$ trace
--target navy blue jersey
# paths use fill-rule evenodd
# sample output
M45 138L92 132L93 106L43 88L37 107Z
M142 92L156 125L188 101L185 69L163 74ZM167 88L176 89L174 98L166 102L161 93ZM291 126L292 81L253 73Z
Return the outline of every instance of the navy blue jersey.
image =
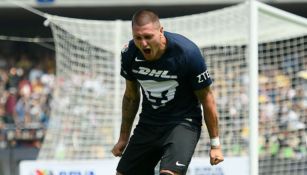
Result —
M212 81L210 77L203 57L200 52L199 48L191 41L184 37L178 34L168 32L164 32L167 42L166 51L161 57L161 58L155 61L146 61L141 53L135 45L133 41L130 41L128 46L122 51L121 70L121 74L125 79L138 82L141 86L143 98L142 109L139 122L142 122L157 125L161 125L181 122L185 120L201 125L202 121L202 117L201 106L197 98L194 93L195 90L198 90L210 85Z

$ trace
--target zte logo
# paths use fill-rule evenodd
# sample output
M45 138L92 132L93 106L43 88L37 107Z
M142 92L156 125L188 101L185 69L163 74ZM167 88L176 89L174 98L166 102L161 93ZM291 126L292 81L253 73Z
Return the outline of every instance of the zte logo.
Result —
M170 79L177 79L177 75L169 75L168 72L170 71L165 70L161 70L151 69L144 67L139 67L139 70L132 70L134 74L135 73L143 75L146 75L154 77L158 77Z
M198 75L197 74L198 82L199 83L201 83L210 78L210 76L208 70L206 70L206 71Z

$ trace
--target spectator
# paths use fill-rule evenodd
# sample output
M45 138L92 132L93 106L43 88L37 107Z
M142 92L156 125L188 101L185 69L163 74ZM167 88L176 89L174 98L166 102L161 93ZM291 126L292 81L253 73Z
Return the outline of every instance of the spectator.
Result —
M30 70L29 75L29 79L32 84L33 81L37 81L43 74L43 70L42 72L41 65L39 64L35 64L33 68Z
M19 75L17 74L18 72L16 67L11 67L8 75L8 80L6 86L6 90L9 90L11 88L15 88L17 91L19 81L20 79Z
M17 89L13 87L12 86L9 90L9 91L5 105L6 117L6 121L4 122L8 123L13 124L15 123L15 109L17 101Z
M27 123L31 121L30 119L29 112L30 108L30 104L28 103L30 103L29 98L25 96L21 96L18 100L16 106L16 124L21 124L23 126Z

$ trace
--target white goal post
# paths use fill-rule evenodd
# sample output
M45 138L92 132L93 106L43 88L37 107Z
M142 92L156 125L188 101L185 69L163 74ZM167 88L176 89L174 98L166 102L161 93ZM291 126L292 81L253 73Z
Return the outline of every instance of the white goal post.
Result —
M179 33L191 39L198 45L204 56L210 72L214 80L213 87L217 100L220 124L221 141L223 146L223 151L226 157L245 156L250 157L250 175L259 174L269 174L276 175L293 173L299 175L306 173L307 154L307 19L303 18L256 1L250 1L210 12L178 17L161 19L164 30ZM105 21L78 19L48 15L48 21L52 29L56 50L56 85L54 90L50 123L38 158L42 160L87 160L112 158L111 149L118 138L121 116L121 100L124 89L124 81L120 74L120 53L122 46L131 39L131 26L130 21ZM207 130L204 125L202 135L195 152L195 157L207 157L209 148L208 144L209 140Z

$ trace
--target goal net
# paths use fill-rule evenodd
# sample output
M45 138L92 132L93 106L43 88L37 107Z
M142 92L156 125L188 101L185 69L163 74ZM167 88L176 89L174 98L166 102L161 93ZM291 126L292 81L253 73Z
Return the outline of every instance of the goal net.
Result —
M88 159L101 159L112 158L111 149L118 139L121 117L121 100L124 90L124 80L120 76L120 53L122 46L131 39L131 25L129 21L107 21L87 20L53 16L49 16L48 20L52 28L56 49L56 84L53 95L52 110L50 122L42 147L39 153L39 159L73 160ZM258 25L259 113L259 174L279 174L303 174L307 172L307 79L307 20L294 15L257 2L258 8ZM194 41L199 47L205 57L208 68L214 80L213 86L218 107L221 140L225 157L238 156L249 156L249 106L248 83L253 80L248 77L248 49L249 32L248 3L243 3L237 5L206 13L172 18L166 18L161 20L165 30L182 34ZM202 135L194 155L196 157L207 157L209 146L207 129L204 124Z

